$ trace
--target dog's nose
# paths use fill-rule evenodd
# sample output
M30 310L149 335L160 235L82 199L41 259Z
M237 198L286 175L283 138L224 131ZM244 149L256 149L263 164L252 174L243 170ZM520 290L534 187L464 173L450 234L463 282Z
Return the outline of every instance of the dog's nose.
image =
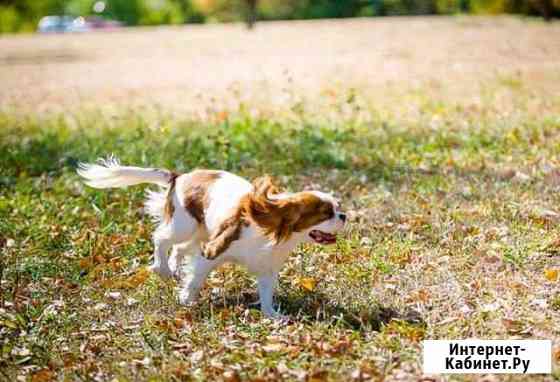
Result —
M342 221L343 223L346 222L346 218L347 218L346 214L342 213L341 214L340 212L339 217Z

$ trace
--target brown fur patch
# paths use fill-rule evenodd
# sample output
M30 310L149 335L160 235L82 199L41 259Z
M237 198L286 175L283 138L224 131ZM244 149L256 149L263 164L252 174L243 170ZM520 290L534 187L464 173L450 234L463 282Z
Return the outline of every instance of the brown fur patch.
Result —
M179 175L178 173L172 172L169 182L169 187L166 196L166 200L164 205L163 222L169 223L171 220L175 210L173 203L173 194L175 190L176 183L176 179Z
M232 243L240 238L243 226L247 226L248 224L244 219L242 215L242 211L239 207L234 214L223 222L222 223L217 231L212 235L207 243L202 246L202 250L203 256L209 259L214 259L229 248Z
M262 230L264 234L271 238L275 243L279 243L288 239L293 232L298 232L309 228L333 217L334 211L332 203L324 201L315 195L309 192L301 192L279 200L271 198L272 195L278 192L270 177L258 178L255 182L255 191L244 200L243 212L246 219L254 223Z
M207 208L209 203L208 196L208 187L220 177L220 173L218 171L208 170L195 170L190 175L191 177L188 183L185 187L184 194L184 202L187 212L196 219L199 224L204 224L204 212Z

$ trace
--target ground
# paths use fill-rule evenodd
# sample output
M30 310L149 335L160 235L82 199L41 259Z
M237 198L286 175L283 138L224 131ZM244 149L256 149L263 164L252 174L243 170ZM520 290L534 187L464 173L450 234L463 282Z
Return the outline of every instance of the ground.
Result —
M560 39L560 24L529 19L452 17L448 18L393 18L334 21L260 23L252 33L237 25L129 29L113 33L43 36L5 36L0 38L0 261L0 378L37 381L57 380L389 380L528 380L522 376L422 376L421 339L510 338L552 339L554 348L553 374L530 379L549 382L560 379L560 232ZM187 170L197 167L228 169L249 178L268 172L290 191L314 187L332 192L340 198L350 217L350 226L334 247L304 246L295 251L282 273L278 297L279 308L293 319L289 323L266 320L251 303L256 299L254 280L240 268L228 266L212 274L197 306L186 308L176 304L175 282L163 282L145 270L151 259L151 223L142 210L143 187L101 192L86 188L75 175L76 163L114 152L125 163Z

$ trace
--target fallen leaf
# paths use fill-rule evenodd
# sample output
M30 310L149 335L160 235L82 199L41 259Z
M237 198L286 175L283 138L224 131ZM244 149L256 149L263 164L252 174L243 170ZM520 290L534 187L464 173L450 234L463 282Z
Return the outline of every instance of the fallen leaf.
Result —
M553 352L553 357L555 361L560 363L560 347L557 347Z
M555 254L560 252L560 238L557 238L551 242L547 244L543 247L543 250L549 253Z
M547 280L553 282L557 281L559 276L559 272L558 269L546 269L544 272L545 276Z
M92 308L95 310L101 311L102 310L106 309L108 306L108 304L102 303L98 303Z
M241 379L237 371L233 370L228 370L223 373L223 378L225 382L239 382L242 380Z
M106 296L112 299L116 300L120 298L121 297L121 293L119 292L109 292L105 294L107 295Z
M278 352L284 350L285 346L281 343L272 343L262 346L263 350L268 353L274 352Z
M79 260L79 266L81 270L88 270L93 267L93 262L91 258L90 257L86 257Z
M27 348L14 348L11 353L14 355L23 356L27 356L31 354L31 351Z
M546 183L553 186L557 186L560 185L560 169L556 168L558 169L553 169L547 173L546 173L544 178Z
M388 334L397 334L410 340L414 342L418 342L423 339L425 335L426 329L420 325L416 325L405 321L395 319L391 321L385 326L384 331Z
M306 380L308 382L320 382L327 381L328 379L328 371L324 370L318 370L311 373Z
M311 292L315 289L317 282L315 279L308 277L302 277L298 279L297 284L304 289L310 292Z
M512 168L507 167L509 168L504 168L497 170L496 175L502 180L507 180L511 179L516 175L516 171Z
M145 357L141 360L137 360L137 359L131 361L135 364L141 366L147 367L151 365L152 361L149 357Z
M129 297L126 302L126 306L130 306L134 305L138 303L138 300L137 300L133 298Z
M338 341L334 346L333 346L329 349L328 353L331 355L343 354L349 351L352 345L352 343L346 339Z
M516 171L514 176L513 179L515 181L519 183L526 183L530 181L531 179L532 178L528 175L522 172L518 171Z
M224 368L224 364L220 361L214 358L210 360L210 366L213 368L217 370L221 370L221 372Z
M290 369L289 369L284 361L280 361L277 365L276 367L277 371L281 374L288 374L290 371Z
M417 290L419 291L414 292L407 298L407 302L417 302L426 303L430 300L430 296L429 292L423 289Z
M523 322L516 320L504 318L503 320L502 318L502 322L504 326L508 331L510 333L514 334L518 334L522 332L524 328L524 326Z
M51 370L47 369L43 369L31 375L31 382L48 382L54 380L54 374Z
M190 359L193 364L198 364L204 357L204 352L201 350L198 351L193 353L192 352Z
M146 281L150 275L150 271L145 267L137 270L135 273L128 277L123 279L112 279L104 280L102 284L103 288L126 289L134 289L138 287Z
M176 350L190 350L192 347L193 346L189 343L176 343L172 345L172 348Z
M362 361L362 364L351 373L352 380L362 381L369 380L381 380L378 378L373 377L379 377L379 373L375 367L371 365L366 361Z
M188 326L189 322L188 321L184 319L179 317L175 317L173 322L175 327L178 329L181 329Z
M143 267L145 268L141 268L132 275L123 281L122 282L122 286L123 288L132 289L136 288L145 282L150 275L150 271L147 268Z
M371 246L373 243L372 239L368 237L363 237L360 241L360 246Z

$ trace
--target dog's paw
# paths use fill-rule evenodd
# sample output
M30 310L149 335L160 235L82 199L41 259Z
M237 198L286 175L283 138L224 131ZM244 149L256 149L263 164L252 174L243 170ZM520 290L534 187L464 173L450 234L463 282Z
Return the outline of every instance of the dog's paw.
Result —
M180 293L178 297L178 303L183 306L190 307L196 305L198 298L198 296L193 296L193 294L189 293Z
M263 315L267 318L278 321L287 322L290 320L290 317L285 315L281 313L277 310L272 307L261 307L261 311Z

